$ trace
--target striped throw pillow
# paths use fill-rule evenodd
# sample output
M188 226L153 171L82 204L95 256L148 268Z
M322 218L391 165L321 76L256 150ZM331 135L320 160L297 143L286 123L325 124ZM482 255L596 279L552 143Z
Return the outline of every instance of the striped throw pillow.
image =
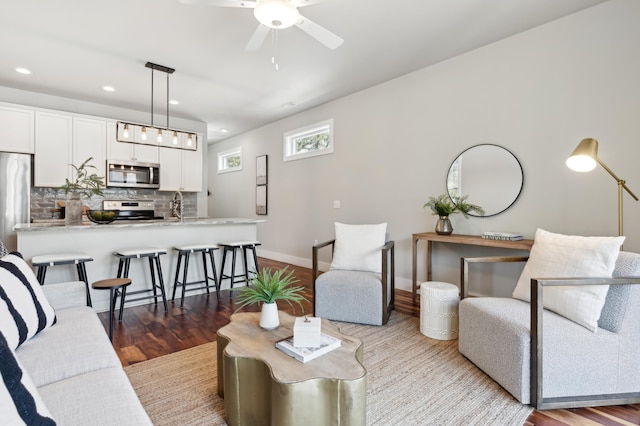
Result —
M46 299L42 290L33 272L27 263L18 255L13 253L0 258L0 329L8 343L9 347L14 350L27 340L56 322L55 312Z
M56 424L40 396L34 384L13 353L2 333L0 333L0 376L2 380L0 387L0 425L37 425L48 426Z

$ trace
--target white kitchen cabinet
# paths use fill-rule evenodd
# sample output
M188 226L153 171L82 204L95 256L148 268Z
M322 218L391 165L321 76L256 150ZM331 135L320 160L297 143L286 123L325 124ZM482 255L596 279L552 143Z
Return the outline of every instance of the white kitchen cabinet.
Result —
M35 120L34 187L58 187L64 185L67 178L71 179L76 176L71 164L78 166L90 157L94 159L89 163L97 168L89 171L105 177L106 162L105 158L106 148L106 120L75 116L45 111L37 111Z
M2 104L0 107L0 152L8 152L33 154L35 149L34 137L35 129L35 114L34 110L18 108L8 105Z
M78 166L90 157L94 158L88 163L96 168L88 170L90 174L95 173L100 176L106 176L106 121L102 120L80 117L73 117L72 164ZM76 173L72 172L73 176Z
M135 161L149 163L159 163L159 150L157 145L122 142L118 141L116 122L107 122L107 160L120 160ZM135 140L134 132L138 132L141 130L134 128L130 135L130 139ZM121 134L119 139L124 139Z
M199 134L196 139L198 150L164 148L160 148L160 191L175 191L198 192L202 191L202 149L200 145L201 139ZM179 143L180 148L187 145L187 137L181 137Z
M35 144L34 167L34 187L57 187L65 184L65 179L71 177L71 169L70 164L72 156L73 122L72 116L41 111L36 111L35 118Z

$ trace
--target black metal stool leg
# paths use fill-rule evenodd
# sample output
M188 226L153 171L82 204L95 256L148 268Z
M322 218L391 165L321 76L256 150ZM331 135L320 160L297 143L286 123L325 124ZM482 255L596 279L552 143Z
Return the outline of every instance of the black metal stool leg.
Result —
M122 321L123 315L123 309L125 300L126 290L126 286L123 286L120 291L120 300L119 317L119 321Z
M161 265L160 260L160 256L158 255L159 256L155 256L155 262L157 271L161 294L165 311L168 311L168 307L165 290L164 286L164 282Z
M80 280L85 282L86 289L87 293L87 306L92 307L91 295L90 294L88 281L85 264L84 262L80 262L76 264L78 276Z
M110 300L114 302L110 304L109 326L109 337L110 341L112 341L113 329L113 323L114 309L115 301L114 288L110 288Z
M208 249L205 250L201 252L204 271L204 283L206 287L207 294L210 294L209 285L208 271L206 255Z
M240 246L241 255L243 259L244 273L244 277L245 285L247 285L248 286L250 282L249 279L248 261L247 260L246 246L242 246L241 248Z
M179 283L179 276L180 268L182 260L183 252L178 252L178 256L176 270L173 288L172 296L171 300L173 301L175 298L176 290Z
M190 256L190 252L186 252L185 255L185 261L183 269L183 279L182 284L181 299L181 303L180 307L182 308L183 306L186 289L187 280L188 272L188 268Z
M236 254L236 249L234 246L232 249L232 256L231 275L230 279L231 285L230 289L231 287L232 289L235 282L235 274Z
M153 258L152 257L148 257L149 266L151 277L152 283L152 287L154 303L155 304L157 305L157 291L155 274L153 262Z
M217 298L219 302L220 300L220 286L221 288L220 281L217 275L216 270L213 252L214 252L214 248L209 250L209 255L211 263L213 276L214 283L216 290Z

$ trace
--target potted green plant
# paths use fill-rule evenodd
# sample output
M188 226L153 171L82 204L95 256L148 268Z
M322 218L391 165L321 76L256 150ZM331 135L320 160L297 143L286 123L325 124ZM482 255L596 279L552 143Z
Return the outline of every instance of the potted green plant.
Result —
M95 173L91 173L91 169L98 169L89 163L94 159L90 157L78 166L71 164L69 165L75 170L75 178L72 180L65 178L65 184L58 188L64 190L66 199L65 202L65 224L68 226L82 224L82 196L89 198L94 195L103 196L102 188L105 188L104 178Z
M265 329L270 330L277 328L279 324L279 320L276 300L284 300L296 311L292 302L297 303L304 313L303 301L308 301L301 293L306 289L301 286L291 286L299 281L293 278L294 270L286 274L288 266L272 273L271 269L265 267L250 280L250 285L245 286L238 289L240 306L236 311L248 305L256 303L262 303L262 308L260 322L260 326Z
M481 215L484 215L484 210L480 206L467 202L468 196L454 197L453 199L446 194L442 194L437 197L429 197L429 201L424 204L423 208L429 207L432 211L434 215L438 215L440 217L436 223L435 233L446 235L451 234L453 230L449 216L458 212L462 213L465 218L468 218L470 212L476 212Z

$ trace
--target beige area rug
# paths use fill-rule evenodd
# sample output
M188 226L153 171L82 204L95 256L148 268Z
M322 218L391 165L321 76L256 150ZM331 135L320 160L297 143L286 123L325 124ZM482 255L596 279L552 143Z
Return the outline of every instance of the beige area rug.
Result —
M393 312L387 326L379 327L342 323L336 323L343 333L359 337L364 343L364 364L367 370L367 425L523 425L533 408L521 404L458 352L457 341L437 341L423 336L419 330L419 319ZM216 343L214 342L126 367L125 370L150 417L155 425L224 425L224 401L216 394Z

